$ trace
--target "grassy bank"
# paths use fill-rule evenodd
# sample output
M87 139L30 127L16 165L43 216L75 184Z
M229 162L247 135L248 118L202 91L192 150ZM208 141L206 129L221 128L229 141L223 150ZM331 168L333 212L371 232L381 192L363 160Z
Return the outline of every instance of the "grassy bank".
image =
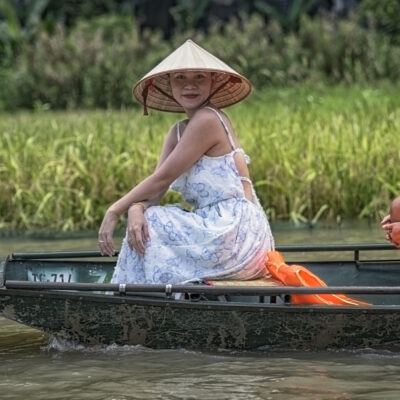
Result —
M382 84L374 88L342 87L303 87L265 90L261 93L255 92L250 100L226 110L232 119L242 143L252 160L251 173L261 201L271 219L290 219L296 221L324 219L337 220L356 217L377 218L386 212L390 199L400 193L400 108L399 87ZM133 109L124 111L48 112L2 114L0 118L0 227L8 229L51 228L61 230L93 229L97 227L107 206L152 171L156 163L166 129L180 116L153 112L146 118ZM169 192L168 201L176 201L178 196Z

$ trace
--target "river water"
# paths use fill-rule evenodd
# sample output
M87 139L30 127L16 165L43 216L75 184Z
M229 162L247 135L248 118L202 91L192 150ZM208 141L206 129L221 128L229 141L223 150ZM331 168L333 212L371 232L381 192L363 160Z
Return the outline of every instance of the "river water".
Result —
M211 353L182 350L153 350L137 346L109 346L90 348L63 343L49 337L36 330L28 328L0 317L0 399L86 399L118 400L139 399L171 399L254 400L269 399L273 400L306 399L372 399L387 400L400 398L400 344L377 349L309 351L283 350L265 350L257 352L236 352L222 351ZM383 242L383 234L377 225L370 226L354 224L349 224L342 228L292 229L282 226L273 226L277 244L352 243L358 242L371 243ZM58 250L80 250L95 249L95 236L68 239L30 238L0 238L0 259L12 252Z

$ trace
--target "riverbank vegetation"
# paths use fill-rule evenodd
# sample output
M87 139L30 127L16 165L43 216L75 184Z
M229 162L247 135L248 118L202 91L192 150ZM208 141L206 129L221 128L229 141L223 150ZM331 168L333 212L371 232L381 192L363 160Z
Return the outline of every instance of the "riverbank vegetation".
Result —
M173 6L170 11L177 23L171 36L166 40L161 29L140 29L139 20L134 14L112 10L111 14L88 13L87 7L98 8L102 1L85 6L81 18L77 9L73 21L68 24L61 15L56 19L59 5L45 0L37 2L42 7L27 7L22 14L27 15L25 26L18 22L18 12L14 13L9 1L0 0L0 17L0 110L33 109L43 107L53 109L86 109L132 107L131 86L168 54L190 37L250 79L256 88L283 87L305 83L312 85L322 82L329 84L371 84L383 79L397 82L400 77L400 33L398 17L400 10L398 0L384 0L380 2L364 0L345 18L339 18L329 11L307 14L318 2L311 0L294 0L288 3L289 10L275 10L264 1L256 1L258 12L246 13L246 2L237 2L243 4L242 12L228 21L215 19L205 29L197 29L196 21L201 21L207 15L207 8L214 3L210 0L200 0L195 20L189 18L193 13L193 1L180 1L179 11ZM6 20L1 20L2 12Z
M251 173L262 204L272 220L288 220L312 223L320 219L339 222L343 219L358 217L378 220L386 211L391 199L400 193L398 174L400 163L400 149L398 142L400 131L400 111L399 84L381 83L374 86L311 86L304 85L255 91L249 100L226 110L233 121L243 146L252 158ZM165 133L169 126L181 116L153 111L149 117L143 117L140 111L133 109L115 111L107 110L57 112L38 109L34 112L2 113L0 120L0 227L4 229L46 229L65 230L96 229L107 206L152 171L156 163ZM174 192L167 194L167 201L180 201Z
M377 220L385 213L390 200L400 192L400 148L398 144L400 129L400 55L399 2L395 0L344 2L320 2L312 0L295 0L288 2L251 1L225 2L209 0L172 0L158 3L157 22L169 20L168 29L146 22L143 11L151 18L156 2L129 1L59 2L52 0L26 1L0 0L0 211L0 229L23 230L50 229L68 231L97 228L106 207L151 172L156 164L165 131L180 116L155 112L148 118L142 117L140 107L132 100L131 89L134 83L187 38L191 38L249 78L256 89L249 100L227 110L246 150L252 157L251 172L259 197L271 220L284 220L312 224L321 219L337 222L354 217ZM165 201L179 201L178 196L170 191Z

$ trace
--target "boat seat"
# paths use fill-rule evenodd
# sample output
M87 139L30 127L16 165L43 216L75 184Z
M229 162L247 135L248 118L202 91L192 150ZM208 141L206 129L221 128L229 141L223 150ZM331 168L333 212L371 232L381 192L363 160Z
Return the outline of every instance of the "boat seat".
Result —
M282 286L282 283L275 279L271 277L266 276L261 278L252 280L207 280L203 282L206 284L215 287L227 286L246 287L271 287ZM284 296L255 296L233 295L218 296L219 301L235 301L257 303L281 303L288 302L288 299Z
M271 277L266 276L261 278L252 280L205 280L204 283L211 286L232 286L247 287L251 286L255 287L260 286L266 286L270 287L281 286L283 285L277 280Z

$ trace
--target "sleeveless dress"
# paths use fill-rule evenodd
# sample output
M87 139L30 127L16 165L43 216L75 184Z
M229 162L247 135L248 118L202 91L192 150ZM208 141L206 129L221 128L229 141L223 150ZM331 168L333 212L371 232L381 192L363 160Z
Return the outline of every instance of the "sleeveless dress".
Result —
M150 238L143 255L129 248L126 237L124 238L112 279L112 283L125 283L148 284L155 283L170 284L194 282L210 279L226 279L249 280L265 275L265 265L264 260L266 252L274 249L274 242L267 218L252 187L254 202L246 199L242 182L247 181L251 184L249 178L240 176L235 163L235 155L239 153L249 161L242 148L236 148L228 127L217 110L206 107L215 112L222 124L233 151L225 155L212 157L204 155L189 169L174 181L171 188L181 193L187 203L193 205L193 211L185 211L180 205L152 206L145 211L145 216L148 223ZM177 137L180 141L180 128L178 122Z

